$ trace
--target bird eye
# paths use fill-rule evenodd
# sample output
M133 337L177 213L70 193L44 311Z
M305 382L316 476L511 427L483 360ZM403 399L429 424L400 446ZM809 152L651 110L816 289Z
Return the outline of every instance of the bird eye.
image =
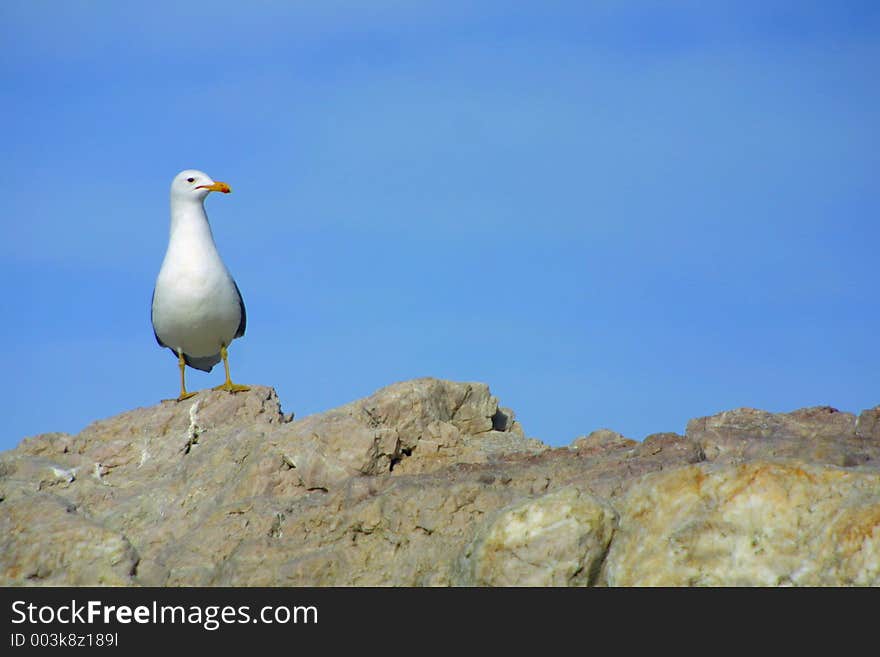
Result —
M188 179L187 177L187 182L192 183L196 180L195 179L194 177L189 177Z

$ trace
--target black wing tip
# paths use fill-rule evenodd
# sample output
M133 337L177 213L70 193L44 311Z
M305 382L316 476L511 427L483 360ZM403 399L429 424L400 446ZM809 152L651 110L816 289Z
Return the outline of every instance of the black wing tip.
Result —
M245 335L246 327L246 310L242 295L234 279L233 282L238 297L240 309L240 323L235 335L234 338L238 338Z

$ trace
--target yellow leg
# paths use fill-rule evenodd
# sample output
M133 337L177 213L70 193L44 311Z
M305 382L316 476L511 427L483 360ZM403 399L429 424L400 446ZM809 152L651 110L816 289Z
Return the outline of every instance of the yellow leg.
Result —
M182 350L178 350L181 385L181 393L177 400L181 401L192 397L197 393L193 392L187 392L185 384L185 367L186 365Z
M213 388L213 390L225 390L231 392L247 391L251 388L245 385L235 384L231 381L228 360L227 349L225 345L221 347L221 356L224 364L226 379L225 383Z

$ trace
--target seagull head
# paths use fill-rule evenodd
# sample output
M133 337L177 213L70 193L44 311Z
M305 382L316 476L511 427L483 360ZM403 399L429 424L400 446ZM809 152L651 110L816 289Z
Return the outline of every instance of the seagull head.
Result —
M223 182L215 181L203 171L189 169L180 172L174 179L171 186L171 193L172 199L190 199L203 201L210 192L215 191L227 194L231 192L229 185Z

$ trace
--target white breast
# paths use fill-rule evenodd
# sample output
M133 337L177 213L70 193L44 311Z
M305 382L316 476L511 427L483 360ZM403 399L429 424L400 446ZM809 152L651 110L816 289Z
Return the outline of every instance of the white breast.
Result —
M193 357L211 356L219 353L222 345L230 345L241 322L241 307L233 279L222 261L214 243L203 209L200 216L184 216L173 223L167 252L157 279L153 301L153 325L158 338L166 345Z

